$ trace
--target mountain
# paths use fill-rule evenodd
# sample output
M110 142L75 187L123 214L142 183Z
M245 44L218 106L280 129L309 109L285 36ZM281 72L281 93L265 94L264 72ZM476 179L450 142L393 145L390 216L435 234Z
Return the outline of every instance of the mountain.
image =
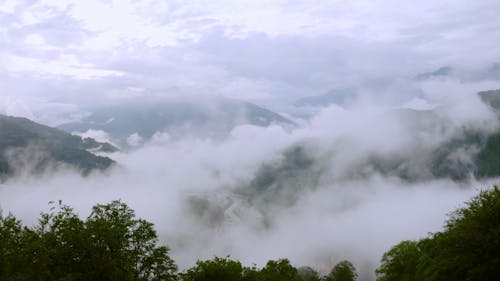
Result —
M478 93L482 101L488 105L492 108L497 111L500 110L500 90L489 90L487 91L482 91Z
M24 118L0 115L0 180L27 169L31 172L39 173L51 168L63 165L68 165L75 168L85 175L94 170L104 170L113 165L114 161L107 157L99 156L89 151L100 152L115 152L117 148L107 143L101 143L89 138L82 138L68 133L61 130L39 124Z
M456 181L463 181L468 180L473 176L478 179L500 177L500 129L489 133L479 130L462 128L447 140L431 150L423 150L417 155L411 151L396 155L380 155L374 154L358 166L357 171L375 171L381 174L397 177L404 180L413 181L427 180L433 178L447 178ZM439 107L431 110L398 109L387 113L394 119L401 120L410 127L410 131L428 134L441 131L446 127L446 122L439 117ZM477 93L485 104L489 105L500 120L500 90L491 90Z
M433 71L426 72L418 74L414 78L415 81L425 81L437 79L450 78L457 79L463 82L474 82L483 81L500 80L500 63L495 62L476 68L465 68L446 66L441 67Z
M415 80L420 81L422 81L430 79L442 77L446 77L450 75L455 70L451 67L449 66L443 66L445 67L440 67L440 68L434 71L425 72L417 75L415 78Z
M211 194L198 194L190 196L187 200L187 205L192 215L207 225L221 227L233 221L243 220L250 221L260 228L272 225L273 213L276 208L293 206L307 193L315 189L337 183L369 178L375 175L394 178L407 182L423 182L434 179L448 179L458 182L466 182L473 177L480 179L500 177L500 131L488 133L471 129L457 130L453 136L439 144L426 146L417 144L410 148L390 152L373 150L368 153L356 154L356 145L352 145L349 140L336 142L329 147L322 143L322 149L318 151L318 144L313 140L301 141L286 148L275 158L260 165L248 182L241 182L227 189L222 188ZM440 107L427 110L417 110L404 108L391 110L386 113L388 119L401 120L408 128L407 132L415 132L415 137L422 133L427 135L441 131L449 124L439 113ZM479 92L482 101L500 110L500 90ZM337 159L345 159L350 157L354 154L348 165L336 163Z
M341 105L345 105L356 97L356 92L352 90L348 89L343 89L339 90L332 90L324 94L304 97L299 99L294 102L294 105L298 107L311 106L313 107L326 106L333 104Z
M365 157L361 157L352 163L352 167L335 174L335 179L340 181L370 176L376 173L412 182L440 178L445 178L457 181L466 181L472 176L479 178L492 178L500 176L500 130L488 133L472 129L462 129L457 131L447 140L435 146L428 146L414 147L406 151L396 151L392 153L374 151ZM237 190L237 193L259 203L265 203L270 200L275 204L280 203L286 205L300 197L300 192L326 183L333 178L327 172L333 170L335 155L339 153L347 153L352 146L338 143L317 155L314 143L303 142L291 146L282 152L277 161L262 164L249 184ZM401 120L408 128L408 132L415 132L415 138L420 134L430 134L442 131L448 124L439 113L440 107L430 110L396 109L385 113L389 119ZM500 110L500 90L492 90L478 93L483 101L495 109ZM273 199L274 197L281 198L283 202ZM321 181L326 173L326 182ZM500 119L500 111L497 112ZM419 153L414 152L418 149Z
M267 126L274 124L286 127L295 126L293 122L276 113L251 103L230 99L218 98L202 101L179 99L135 100L118 104L88 107L83 110L91 113L78 122L62 124L59 128L69 132L85 132L91 129L105 131L116 141L126 146L126 139L136 133L143 139L150 139L156 132L165 132L172 136L193 134L197 136L223 136L239 125L248 124L259 126Z

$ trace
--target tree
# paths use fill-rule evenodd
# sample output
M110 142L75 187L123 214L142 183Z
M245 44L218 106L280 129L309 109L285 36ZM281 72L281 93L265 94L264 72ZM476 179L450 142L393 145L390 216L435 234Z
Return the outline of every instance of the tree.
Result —
M86 222L86 226L89 231L90 236L93 238L95 251L92 257L102 263L100 269L105 272L114 271L113 275L122 278L126 278L120 280L173 280L175 276L176 267L173 261L168 257L168 248L163 246L157 247L156 245L158 241L156 232L153 227L153 224L142 219L135 219L135 212L128 207L125 203L118 201L114 201L106 205L98 205L94 206L92 212Z
M318 272L312 268L308 266L303 266L298 268L298 274L302 280L307 281L319 281L320 279Z
M426 238L416 242L410 241L404 241L394 247L383 256L380 268L376 272L378 276L378 281L407 280L432 281L489 281L498 280L500 273L500 189L496 186L489 190L482 191L466 203L464 207L458 209L451 214L446 222L444 231L435 233Z
M500 273L500 189L495 185L491 190L482 191L466 203L464 207L458 209L451 214L446 222L444 231L436 233L421 243L425 255L422 258L419 274L426 280L456 280L479 281L498 280Z
M376 271L378 281L413 281L417 280L416 277L417 268L420 256L420 251L417 242L411 241L402 241L383 255L380 267Z
M44 280L77 281L95 280L112 281L116 280L125 281L129 280L139 281L176 280L176 266L168 255L168 248L161 246L157 246L157 236L152 224L144 220L135 218L135 213L126 204L119 201L114 201L109 204L94 206L92 212L86 221L81 220L70 207L60 204L53 207L50 213L42 213L38 225L33 228L22 227L19 221L12 216L4 217L0 215L0 280Z
M244 274L244 269L240 262L231 260L227 257L228 258L222 258L216 257L212 260L202 261L198 261L195 266L187 270L180 275L182 281L210 281L214 280L221 281L242 281Z
M290 281L297 280L301 280L297 269L291 265L288 259L280 259L276 261L271 260L267 262L266 266L261 269L259 276L259 280L268 281L279 281L286 280Z
M22 255L20 255L19 250L21 248L22 238L22 231L23 229L20 221L10 214L4 217L0 209L0 280L16 280L15 273L21 269L22 263Z
M332 270L326 278L327 281L354 281L356 280L358 275L354 266L351 262L345 260L336 264Z

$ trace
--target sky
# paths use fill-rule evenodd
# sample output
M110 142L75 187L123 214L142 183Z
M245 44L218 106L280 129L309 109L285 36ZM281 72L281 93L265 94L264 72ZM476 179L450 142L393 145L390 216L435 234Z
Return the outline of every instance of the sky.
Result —
M419 87L406 83L420 73L432 71L444 66L457 67L461 81L472 74L474 82L487 79L481 73L500 59L498 44L500 20L496 13L500 8L500 2L493 0L469 1L397 1L385 0L363 1L95 1L11 1L0 1L0 80L4 111L8 104L17 104L16 111L42 104L63 111L61 103L78 103L103 98L119 99L134 96L162 95L191 96L225 96L254 102L281 111L286 111L289 104L301 97L323 94L333 89L353 88L367 92L397 92L402 95L419 91Z

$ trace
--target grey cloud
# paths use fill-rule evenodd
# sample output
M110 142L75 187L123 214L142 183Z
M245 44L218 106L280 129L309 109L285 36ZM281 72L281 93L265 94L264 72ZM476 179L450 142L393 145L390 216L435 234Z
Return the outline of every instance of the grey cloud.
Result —
M68 51L67 47L73 44L76 45L81 44L84 38L89 35L89 32L85 31L82 25L73 18L62 11L46 8L45 9L49 16L42 20L38 20L33 23L23 23L22 16L22 11L29 12L32 8L29 3L24 3L17 7L19 13L5 14L0 17L0 21L4 24L6 31L4 39L6 40L4 48L14 54L38 57L50 59L64 51ZM57 51L43 52L25 44L24 41L30 35L35 35L40 36L45 40L48 45L57 49ZM37 9L42 10L45 8L38 8Z
M62 10L51 9L54 15L39 23L18 28L12 25L20 19L20 13L2 16L2 20L9 23L7 29L8 46L3 49L3 53L19 55L44 60L53 60L65 55L72 55L78 63L89 64L94 68L120 71L125 75L121 77L106 76L94 81L80 81L50 74L41 77L36 73L23 73L24 79L41 80L40 84L52 84L51 90L25 89L32 94L52 96L93 96L98 97L112 93L126 92L128 88L142 88L152 92L179 92L186 94L231 95L231 91L256 91L255 100L266 105L286 110L283 104L290 104L300 97L323 94L333 89L351 87L363 92L373 92L383 96L385 92L401 92L404 100L418 92L418 86L408 86L408 80L419 73L432 69L439 62L456 61L447 55L471 53L467 48L487 49L495 41L490 39L495 34L496 18L489 12L496 4L492 2L483 2L471 6L473 13L460 8L458 4L450 7L450 12L433 10L434 14L423 17L421 22L410 23L399 17L393 19L392 25L401 27L398 31L399 36L388 40L367 40L367 38L334 34L300 34L271 36L263 32L250 32L241 37L232 37L227 35L224 23L199 7L190 12L180 3L175 3L166 10L154 3L140 7L136 14L148 15L156 21L166 24L186 19L203 31L197 41L184 40L176 47L149 47L143 42L124 42L123 46L103 52L70 47L98 35L85 30L84 26ZM307 5L299 1L286 7L287 10L304 9L313 14L318 12L321 17L338 14L347 7L341 4ZM35 50L24 44L23 40L30 34L39 34L55 49L49 50ZM376 2L373 18L366 18L366 22L380 23L384 14L382 7L388 3ZM495 61L498 57L494 51L486 52L475 52L486 56L480 60ZM465 34L464 42L457 44L446 34ZM357 18L367 12L361 3L358 8L361 13L352 15ZM18 7L19 11L30 8L28 3ZM10 94L17 94L16 87L10 86ZM252 93L240 95L252 101ZM167 17L149 12L167 12ZM402 5L395 5L393 9L403 9ZM423 3L422 7L433 7L428 3ZM419 11L413 11L412 15L419 15ZM453 12L460 16L450 16Z

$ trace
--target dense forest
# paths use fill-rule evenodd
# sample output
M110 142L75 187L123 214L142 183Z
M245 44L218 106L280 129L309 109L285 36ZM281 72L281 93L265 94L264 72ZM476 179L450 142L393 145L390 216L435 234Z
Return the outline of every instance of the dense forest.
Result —
M287 259L271 260L262 268L244 266L240 262L229 257L216 257L210 260L199 261L191 268L179 272L175 263L170 257L168 247L160 246L153 224L143 219L136 218L135 212L121 201L114 201L108 204L94 206L89 216L84 221L69 207L60 202L51 202L51 212L41 214L38 224L32 227L23 226L21 221L11 214L0 214L0 280L121 280L137 280L226 281L274 281L283 280L310 281L314 280L345 281L357 279L356 269L351 262L344 260L335 265L328 274L322 276L311 267L294 267ZM462 207L450 214L443 231L431 234L426 238L416 241L404 241L396 245L383 255L380 266L376 271L377 281L446 280L489 281L498 280L500 273L500 188L496 187L481 192Z

